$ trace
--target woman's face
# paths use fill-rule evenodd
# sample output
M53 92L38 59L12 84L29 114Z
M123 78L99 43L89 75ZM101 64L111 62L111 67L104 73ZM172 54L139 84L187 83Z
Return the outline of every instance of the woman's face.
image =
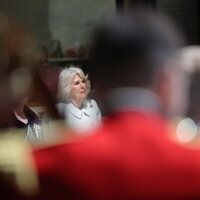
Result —
M75 76L72 82L71 87L71 93L70 95L71 99L77 102L78 102L82 101L81 102L87 98L87 93L88 95L86 80L82 78L78 75L75 75Z

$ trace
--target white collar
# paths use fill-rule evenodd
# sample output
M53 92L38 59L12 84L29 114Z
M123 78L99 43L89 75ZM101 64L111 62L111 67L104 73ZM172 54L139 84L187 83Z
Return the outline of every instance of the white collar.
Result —
M80 119L82 118L83 114L89 117L90 117L90 113L88 109L88 103L89 102L85 101L84 100L83 107L84 108L80 109L76 107L71 103L68 103L67 106L67 110L73 115L77 118Z

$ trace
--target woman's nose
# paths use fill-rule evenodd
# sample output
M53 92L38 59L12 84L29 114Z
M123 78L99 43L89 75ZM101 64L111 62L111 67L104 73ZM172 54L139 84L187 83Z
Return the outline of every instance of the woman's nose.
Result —
M85 87L85 83L81 83L81 88L84 88Z

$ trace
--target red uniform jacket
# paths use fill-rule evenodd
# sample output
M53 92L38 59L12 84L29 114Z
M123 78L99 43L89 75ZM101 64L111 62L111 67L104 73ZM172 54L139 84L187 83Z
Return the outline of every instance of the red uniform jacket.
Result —
M120 200L133 199L200 199L200 151L186 149L170 141L167 136L169 128L167 121L156 113L146 113L130 111L130 112L117 112L108 118L102 126L98 129L94 135L76 142L68 144L62 144L44 149L35 151L34 156L36 164L36 168L40 177L41 189L38 199L80 199L95 200L120 199Z

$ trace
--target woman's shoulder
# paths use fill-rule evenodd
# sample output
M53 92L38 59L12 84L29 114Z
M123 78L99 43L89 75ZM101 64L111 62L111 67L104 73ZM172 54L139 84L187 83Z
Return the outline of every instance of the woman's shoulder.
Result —
M96 113L94 114L97 115L100 122L101 118L101 112L98 105L97 106L97 102L93 99L89 99L88 102L87 107L90 111L91 110L92 113Z
M96 104L96 101L93 99L86 99L86 103L89 104Z
M87 107L94 108L98 107L97 103L96 102L94 99L87 99L86 101Z

